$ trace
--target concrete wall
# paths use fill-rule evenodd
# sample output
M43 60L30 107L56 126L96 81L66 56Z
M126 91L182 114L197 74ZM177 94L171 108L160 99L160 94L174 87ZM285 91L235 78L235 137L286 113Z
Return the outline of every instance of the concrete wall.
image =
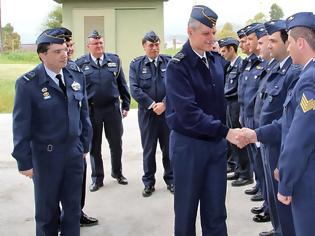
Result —
M161 45L164 45L164 31L163 0L129 1L95 1L75 1L58 1L63 3L63 25L73 31L73 36L76 52L74 57L78 57L87 52L86 47L86 42L88 34L95 28L101 33L103 33L105 44L105 51L108 52L116 53L121 57L126 77L128 76L129 64L132 59L144 53L142 48L141 41L144 34L150 30L154 30L161 38Z

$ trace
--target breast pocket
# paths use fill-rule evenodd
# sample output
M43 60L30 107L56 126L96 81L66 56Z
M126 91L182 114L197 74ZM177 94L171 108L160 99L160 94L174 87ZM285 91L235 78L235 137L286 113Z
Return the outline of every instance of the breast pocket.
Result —
M139 86L144 89L149 89L152 85L152 78L151 74L147 74L149 73L145 74L141 74L139 77Z

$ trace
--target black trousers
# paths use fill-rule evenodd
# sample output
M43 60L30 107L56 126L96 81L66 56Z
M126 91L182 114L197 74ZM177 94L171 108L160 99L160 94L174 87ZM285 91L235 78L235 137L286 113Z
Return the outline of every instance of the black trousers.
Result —
M232 160L236 165L236 169L235 171L238 176L244 179L247 179L252 178L252 174L249 157L246 148L242 149L240 149L235 145L229 143L228 148L230 149L230 153L232 158ZM230 128L242 128L242 127L239 121L240 113L240 106L238 102L236 97L236 99L231 99L227 100L227 115L226 113L227 119L227 126Z
M111 174L114 176L122 176L122 165L121 161L122 155L122 137L123 131L122 118L120 109L119 104L115 103L113 104L102 108L96 107L90 107L90 117L93 128L93 132L92 145L91 149L90 154L92 173L92 181L100 184L103 183L104 177L104 172L101 147L102 143L102 138L103 130L104 128L105 136L109 144L110 151L111 157Z

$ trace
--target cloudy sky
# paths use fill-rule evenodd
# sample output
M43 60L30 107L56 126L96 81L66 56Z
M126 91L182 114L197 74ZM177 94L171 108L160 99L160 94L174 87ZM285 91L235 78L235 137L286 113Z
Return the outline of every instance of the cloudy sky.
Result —
M167 35L172 35L185 34L187 21L189 16L192 5L197 4L202 4L208 6L219 15L218 24L222 25L226 22L230 22L240 26L244 25L247 20L251 18L260 11L267 15L272 4L277 3L283 10L286 17L300 11L315 11L315 4L313 1L305 0L240 0L236 1L226 0L170 0L164 3L165 33ZM20 34L22 43L33 43L41 30L41 24L49 13L57 3L52 0L1 0L2 20L3 27L7 23L11 23L16 31Z

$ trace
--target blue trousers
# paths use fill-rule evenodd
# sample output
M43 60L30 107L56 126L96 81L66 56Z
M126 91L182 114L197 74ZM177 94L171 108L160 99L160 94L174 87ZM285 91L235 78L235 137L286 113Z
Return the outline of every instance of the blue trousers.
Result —
M63 213L61 217L61 232L63 236L76 236L80 235L81 197L84 164L83 155L83 148L81 143L78 139L76 142L66 142L62 144L52 145L48 149L47 144L32 143L33 166L34 176L33 176L35 196L35 209L36 231L36 236L58 236L59 201L63 208Z
M143 149L143 166L144 174L142 180L145 186L155 186L156 160L156 154L157 144L159 140L159 142L162 153L162 161L164 169L164 173L163 177L166 184L168 185L173 184L173 172L170 164L169 153L169 134L170 132L165 120L165 114L157 115L152 111L147 109L139 109L138 114L138 119L141 136L141 141Z
M225 199L226 197L226 164L227 166L226 149L227 145L225 140L213 142L200 140L185 136L171 130L170 139L170 157L173 168L175 189L174 201L175 219L175 236L192 236L196 235L195 228L195 224L198 206L200 203L200 212L202 232L204 235L227 236Z

